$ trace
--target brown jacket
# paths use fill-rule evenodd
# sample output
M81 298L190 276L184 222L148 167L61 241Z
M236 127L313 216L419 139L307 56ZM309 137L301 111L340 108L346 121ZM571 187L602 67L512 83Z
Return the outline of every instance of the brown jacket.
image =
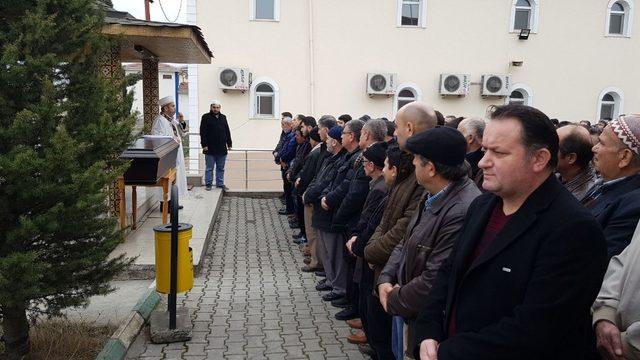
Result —
M415 317L425 299L428 295L441 264L448 258L460 231L468 208L471 203L480 193L473 181L466 176L455 182L451 183L442 195L434 201L429 209L423 211L426 200L424 196L407 229L404 241L396 246L378 280L378 285L383 283L400 284L400 288L393 291L390 295L388 303L388 312L393 315L398 315L408 319Z
M416 182L415 174L413 172L411 175L392 188L386 204L382 219L368 243L364 252L366 262L373 265L375 273L374 283L388 260L395 247L403 238L406 232L407 227L417 207L424 189Z

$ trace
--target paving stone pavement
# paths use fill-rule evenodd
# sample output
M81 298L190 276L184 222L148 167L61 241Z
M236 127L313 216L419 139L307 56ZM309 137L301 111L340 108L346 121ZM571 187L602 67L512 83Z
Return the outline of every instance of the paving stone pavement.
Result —
M351 332L345 322L336 320L333 315L339 310L322 301L315 287L317 279L313 274L301 272L303 257L297 245L293 245L286 217L276 214L281 205L278 199L260 199L233 197L224 197L216 223L201 276L195 279L194 289L178 297L179 304L192 310L193 337L189 342L159 345L149 342L148 328L143 329L129 349L126 359L365 359L356 346L348 343L346 338Z

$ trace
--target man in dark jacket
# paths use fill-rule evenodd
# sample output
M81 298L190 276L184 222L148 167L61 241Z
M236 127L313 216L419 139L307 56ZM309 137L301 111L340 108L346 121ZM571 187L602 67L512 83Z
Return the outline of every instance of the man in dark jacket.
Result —
M466 142L462 134L450 127L438 127L415 135L408 139L406 145L408 151L414 154L414 163L417 182L425 188L425 193L407 228L403 241L396 246L388 260L377 281L377 288L381 303L386 312L393 316L393 348L396 358L404 359L403 342L405 323L409 324L408 330L409 338L413 332L413 321L428 295L436 275L441 265L449 256L462 226L467 209L473 200L480 195L480 191L469 177L465 163ZM410 343L407 348L413 349Z
M295 205L292 190L293 192L293 184L287 177L287 172L291 163L295 157L298 144L295 138L295 129L297 129L300 124L300 118L298 117L292 120L292 131L286 136L279 156L285 201L285 208L279 210L279 214L284 215L294 215Z
M321 203L324 189L330 186L348 151L342 147L341 138L343 128L339 126L334 126L328 133L327 142L327 149L332 155L325 160L322 170L313 180L303 195L303 200L304 204L313 204L312 225L318 238L317 243L317 251L326 271L329 259L326 256L327 252L324 243L322 232L331 229L331 218L330 214L322 208ZM331 290L333 286L332 277L327 276L326 281L319 283L316 288L320 291Z
M317 231L312 226L313 204L304 202L304 195L308 188L320 172L323 166L325 159L331 155L327 149L326 143L328 136L328 131L338 125L336 120L333 116L325 115L318 120L317 134L320 144L315 146L308 157L296 183L297 191L302 194L304 207L305 231L307 239L306 250L307 248L310 258L309 264L301 269L305 272L310 272L323 269L323 264L321 255L317 250ZM311 137L317 136L312 133Z
M361 120L353 120L347 123L348 131L353 131L353 137L358 143L358 158L353 160L353 166L348 170L345 178L339 186L347 189L340 204L336 209L332 221L332 227L334 231L341 231L344 235L344 246L349 238L352 230L357 224L369 191L369 183L371 179L366 175L363 162L360 155L366 148L375 143L384 141L387 128L384 120L376 119L363 123L360 130ZM347 252L345 248L341 247L343 262L346 269L347 297L331 302L335 306L347 307L334 316L339 320L348 320L358 316L358 288L353 281L353 276L357 260ZM345 141L343 132L343 145Z
M367 311L366 305L369 294L373 287L373 272L364 261L364 248L382 218L387 196L387 187L382 173L386 156L386 151L388 146L386 142L377 142L367 147L363 152L363 157L362 161L366 175L372 179L369 183L369 191L358 222L355 227L351 228L351 236L346 246L350 255L356 257L356 264L354 274L354 280L358 285L358 300L357 309L360 321L347 321L349 326L364 329L348 336L348 341L352 343L363 344L367 342L366 334L369 324L366 317Z
M281 131L278 142L275 148L272 152L274 156L274 160L276 164L280 164L279 155L282 149L285 140L287 135L291 130L292 116L290 112L283 112L281 120Z
M349 188L349 176L353 177L356 160L360 157L359 141L360 135L364 122L360 120L351 120L346 125L341 135L341 145L347 152L341 162L331 183L323 191L323 195L321 199L321 208L318 212L318 216L324 218L328 226L320 227L320 238L326 254L325 272L328 280L332 283L333 291L324 295L323 300L332 301L342 298L346 295L348 274L348 267L344 259L346 236L346 225L336 217L338 210L348 194ZM360 203L358 211L366 198L366 194ZM354 198L354 202L360 201Z
M220 112L221 106L219 100L214 100L210 106L210 112L203 115L201 120L200 129L201 144L205 158L206 165L205 174L205 182L206 190L211 190L213 179L213 170L215 164L216 176L216 188L227 189L224 183L224 169L228 151L232 146L232 141L226 116Z
M630 242L634 231L640 217L640 115L630 115L621 117L610 122L599 137L599 143L593 147L595 167L602 177L603 182L596 185L582 202L587 207L600 223L603 229L607 241L608 257L610 258L621 253Z
M472 203L451 256L442 266L415 324L414 355L424 360L482 359L589 359L595 351L595 342L590 330L590 308L599 290L607 264L605 240L598 223L559 182L552 173L557 163L558 139L554 126L547 116L538 110L524 105L507 105L496 108L484 133L483 146L487 151L478 165L484 170L484 188L488 191Z

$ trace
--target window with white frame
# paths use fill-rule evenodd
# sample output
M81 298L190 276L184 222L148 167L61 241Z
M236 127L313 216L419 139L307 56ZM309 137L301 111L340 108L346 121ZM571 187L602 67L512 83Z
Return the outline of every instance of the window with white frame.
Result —
M256 116L274 116L274 104L275 96L273 88L267 83L262 83L256 87L256 93L255 91L256 101Z
M506 104L516 104L532 106L532 92L531 88L524 84L513 84L513 89L510 95L506 100Z
M250 0L250 12L251 10L250 19L253 20L264 20L279 21L279 0Z
M416 84L412 83L406 83L398 85L395 97L394 106L394 115L401 108L406 105L412 102L422 100L422 93L420 88Z
M599 119L611 120L616 118L620 115L622 103L621 102L621 96L616 92L611 91L606 93L601 97L599 107Z
M426 22L426 0L398 0L398 15L397 24L398 26L415 27L424 27Z
M408 88L406 88L401 91L398 93L397 108L398 110L404 106L412 102L416 101L416 96L412 89Z
M279 91L278 86L272 79L265 77L256 78L250 88L250 109L249 118L260 118L275 119L279 113Z
M538 0L513 0L512 7L512 18L510 28L511 31L519 31L523 29L530 29L533 33L537 32L538 14Z
M606 35L617 36L630 36L631 32L631 28L633 11L633 4L632 0L611 0L608 6L608 12L606 30Z

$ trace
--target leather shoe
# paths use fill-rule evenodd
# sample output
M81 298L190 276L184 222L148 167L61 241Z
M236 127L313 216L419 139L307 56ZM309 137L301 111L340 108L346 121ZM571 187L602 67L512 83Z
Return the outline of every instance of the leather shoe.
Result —
M328 291L332 290L332 286L325 282L320 284L319 284L315 287L317 291Z
M362 354L370 356L372 358L377 359L377 355L375 351L370 345L366 344L359 344L358 347L358 349Z
M348 299L345 297L343 297L343 298L335 300L331 302L331 305L338 308L345 308L349 307L350 303Z
M322 296L322 300L325 301L331 301L336 300L345 296L343 294L339 294L332 291ZM348 320L346 319L341 319L344 320Z
M348 336L347 339L348 342L354 344L365 344L367 343L367 339L366 334L362 331L358 331Z
M292 229L299 229L299 225L298 222L294 222L296 223L289 223L289 227Z
M284 208L279 210L278 209L278 214L283 215L290 215L293 213L287 212L288 211Z
M312 268L307 265L307 266L302 267L301 270L301 271L306 272L312 272L318 269L316 268Z
M336 320L349 320L357 318L359 316L357 312L352 308L354 307L349 306L335 315Z
M311 261L311 259L310 258L306 258L303 260L304 264L309 265ZM310 272L314 270L309 269L309 271L304 271L306 272Z
M292 237L295 241L296 240L300 238L303 237L303 234L301 233L296 234L292 235Z
M315 274L316 276L321 277L326 277L326 274L324 270L320 271L316 271Z
M361 320L360 318L356 318L356 319L347 320L346 322L348 326L354 329L362 329L363 325Z

